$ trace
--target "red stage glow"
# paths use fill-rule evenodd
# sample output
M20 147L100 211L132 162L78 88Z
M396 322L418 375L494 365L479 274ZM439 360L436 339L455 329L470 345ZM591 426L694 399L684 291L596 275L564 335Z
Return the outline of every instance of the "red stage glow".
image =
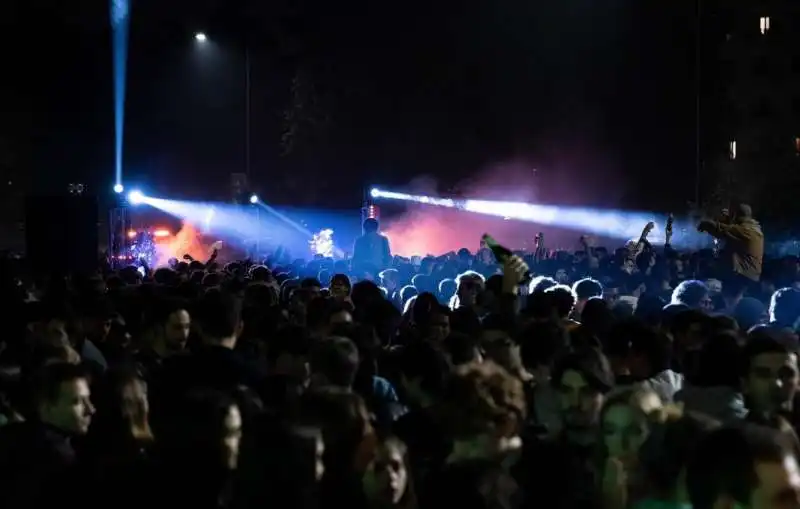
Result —
M158 255L157 258L157 266L166 266L170 258L175 258L181 261L184 255L188 254L196 260L204 262L210 257L211 248L210 243L206 244L198 231L190 224L184 223L180 231L170 238L163 237L156 247Z

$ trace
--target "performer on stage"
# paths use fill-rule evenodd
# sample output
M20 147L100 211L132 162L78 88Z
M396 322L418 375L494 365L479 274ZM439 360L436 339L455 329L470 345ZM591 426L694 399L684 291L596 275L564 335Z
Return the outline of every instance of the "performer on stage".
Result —
M764 248L764 236L760 225L753 217L751 206L744 204L738 204L729 213L723 213L723 217L719 220L703 219L697 226L698 231L707 233L722 243L719 254L719 261L744 283L748 281L759 281L762 270L762 263Z
M379 223L377 219L373 218L369 218L364 221L363 226L364 234L356 239L353 250L352 269L361 271L365 270L374 271L378 271L391 266L392 257L388 238L378 233L379 227Z

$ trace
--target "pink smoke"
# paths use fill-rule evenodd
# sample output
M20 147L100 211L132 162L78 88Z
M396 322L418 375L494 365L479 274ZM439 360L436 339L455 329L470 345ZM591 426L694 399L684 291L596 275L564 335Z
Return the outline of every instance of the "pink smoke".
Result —
M451 209L409 203L406 212L398 216L386 218L382 221L382 229L389 239L393 253L407 256L432 254L437 255L464 248L474 252L478 249L481 235L487 232L511 249L531 249L536 232L544 232L547 247L573 250L578 247L578 239L584 232L513 220L509 220ZM456 190L461 197L571 206L610 206L620 198L622 188L616 185L613 172L594 161L589 164L582 164L580 155L570 154L560 158L562 164L539 170L536 165L526 161L518 161L494 165L477 176L459 184ZM438 196L452 196L439 190L434 179L423 177L414 180L402 188L393 190L415 194Z

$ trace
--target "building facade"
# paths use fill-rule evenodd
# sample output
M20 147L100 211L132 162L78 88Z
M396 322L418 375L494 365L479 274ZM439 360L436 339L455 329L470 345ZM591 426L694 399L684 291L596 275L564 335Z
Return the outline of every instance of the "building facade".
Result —
M776 220L800 214L800 201L797 194L800 189L800 0L701 0L699 53L700 57L700 144L709 179L706 183L711 195L722 204L734 199L746 200L755 206L760 217Z

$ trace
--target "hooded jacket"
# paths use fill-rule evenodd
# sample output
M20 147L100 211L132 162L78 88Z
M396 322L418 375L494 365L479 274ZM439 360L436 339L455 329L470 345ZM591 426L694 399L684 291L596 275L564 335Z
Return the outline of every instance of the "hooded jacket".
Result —
M751 217L740 217L734 222L730 224L717 221L705 220L698 225L698 230L705 232L718 239L724 244L720 253L720 259L726 263L734 272L754 281L759 281L762 270L762 262L764 250L764 236L760 224Z

